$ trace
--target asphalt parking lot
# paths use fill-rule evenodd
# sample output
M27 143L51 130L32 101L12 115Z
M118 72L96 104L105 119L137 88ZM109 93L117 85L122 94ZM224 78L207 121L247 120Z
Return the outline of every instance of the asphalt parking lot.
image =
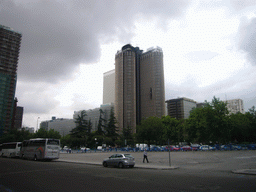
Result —
M240 151L193 151L181 152L183 151L175 152L148 152L148 157L149 163L143 163L143 152L104 152L96 152L92 151L88 153L61 153L59 161L64 161L78 163L83 163L97 165L101 165L103 159L108 157L115 153L128 153L132 154L135 158L135 167L140 168L165 169L174 169L181 168L186 169L209 170L231 171L235 173L242 173L248 172L248 174L256 174L256 150L242 150Z

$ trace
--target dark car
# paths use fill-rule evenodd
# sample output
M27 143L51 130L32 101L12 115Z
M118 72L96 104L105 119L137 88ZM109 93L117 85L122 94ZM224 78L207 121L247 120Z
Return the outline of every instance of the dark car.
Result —
M180 151L180 147L174 146L170 146L169 149L171 151ZM168 152L168 145L166 148Z
M189 146L182 146L181 149L183 151L191 151L193 149Z
M103 160L103 165L104 167L111 166L116 166L120 168L127 167L133 168L135 164L135 159L132 155L128 154L115 154L113 155L108 158Z

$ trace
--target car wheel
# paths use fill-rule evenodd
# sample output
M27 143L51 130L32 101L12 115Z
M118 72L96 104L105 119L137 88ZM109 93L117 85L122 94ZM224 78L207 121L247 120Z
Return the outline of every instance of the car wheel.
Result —
M128 166L131 168L132 168L135 166L133 165Z
M119 168L123 168L124 166L122 162L121 161L118 165Z
M37 161L37 156L35 154L34 159L34 161Z
M106 167L108 166L106 162L103 162L103 166Z

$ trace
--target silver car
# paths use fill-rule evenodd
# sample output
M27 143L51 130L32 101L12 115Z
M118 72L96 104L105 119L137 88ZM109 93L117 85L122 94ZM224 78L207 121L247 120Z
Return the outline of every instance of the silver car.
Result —
M108 158L103 160L103 165L104 167L111 166L118 166L119 168L128 167L133 168L135 164L135 159L132 155L128 154L115 154L113 155Z

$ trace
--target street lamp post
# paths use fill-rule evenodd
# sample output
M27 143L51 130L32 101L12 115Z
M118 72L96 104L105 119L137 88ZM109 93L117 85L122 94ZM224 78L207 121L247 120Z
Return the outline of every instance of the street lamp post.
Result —
M97 145L97 138L95 138L95 151L96 153Z

